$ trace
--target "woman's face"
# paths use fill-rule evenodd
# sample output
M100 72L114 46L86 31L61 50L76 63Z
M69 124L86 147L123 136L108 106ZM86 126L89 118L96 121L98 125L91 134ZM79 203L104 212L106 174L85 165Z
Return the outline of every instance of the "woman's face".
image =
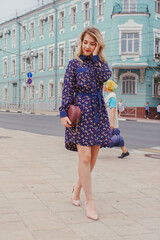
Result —
M95 39L91 36L89 34L85 34L82 44L82 54L86 56L94 55L93 54L93 53L95 49L97 44Z

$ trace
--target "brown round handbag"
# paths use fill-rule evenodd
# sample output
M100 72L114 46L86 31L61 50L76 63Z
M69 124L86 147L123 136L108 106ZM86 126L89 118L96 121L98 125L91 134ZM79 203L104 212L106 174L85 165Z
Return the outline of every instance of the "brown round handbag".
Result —
M72 105L70 105L68 111L68 117L72 124L70 125L75 126L78 124L78 123L80 119L81 115L81 110L78 106Z

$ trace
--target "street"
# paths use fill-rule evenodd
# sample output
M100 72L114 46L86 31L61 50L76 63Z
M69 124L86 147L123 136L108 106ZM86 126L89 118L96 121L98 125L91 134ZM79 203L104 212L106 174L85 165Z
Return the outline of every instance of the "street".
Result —
M34 133L46 135L57 136L64 136L64 129L61 125L60 121L59 116L40 115L36 115L16 113L6 113L0 112L0 128L4 128L8 129L19 130ZM159 123L146 122L128 121L119 121L121 133L124 138L127 149L133 149L148 148L160 146L160 130Z

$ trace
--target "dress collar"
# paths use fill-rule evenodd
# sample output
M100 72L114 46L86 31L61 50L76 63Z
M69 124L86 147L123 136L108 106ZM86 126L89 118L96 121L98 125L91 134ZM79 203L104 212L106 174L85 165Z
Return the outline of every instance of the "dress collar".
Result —
M86 56L82 54L78 57L82 60L89 59L91 58L88 56Z

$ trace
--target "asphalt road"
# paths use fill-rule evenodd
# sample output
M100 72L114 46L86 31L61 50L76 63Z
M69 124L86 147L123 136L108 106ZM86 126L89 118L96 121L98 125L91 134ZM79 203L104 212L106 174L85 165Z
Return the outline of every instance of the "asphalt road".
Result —
M64 136L64 129L61 125L60 121L59 116L37 115L17 113L8 113L0 112L0 128L4 128L29 132L40 134L55 136ZM128 149L132 149L147 148L160 146L160 123L139 122L135 121L119 121L121 133L125 141L125 143Z

